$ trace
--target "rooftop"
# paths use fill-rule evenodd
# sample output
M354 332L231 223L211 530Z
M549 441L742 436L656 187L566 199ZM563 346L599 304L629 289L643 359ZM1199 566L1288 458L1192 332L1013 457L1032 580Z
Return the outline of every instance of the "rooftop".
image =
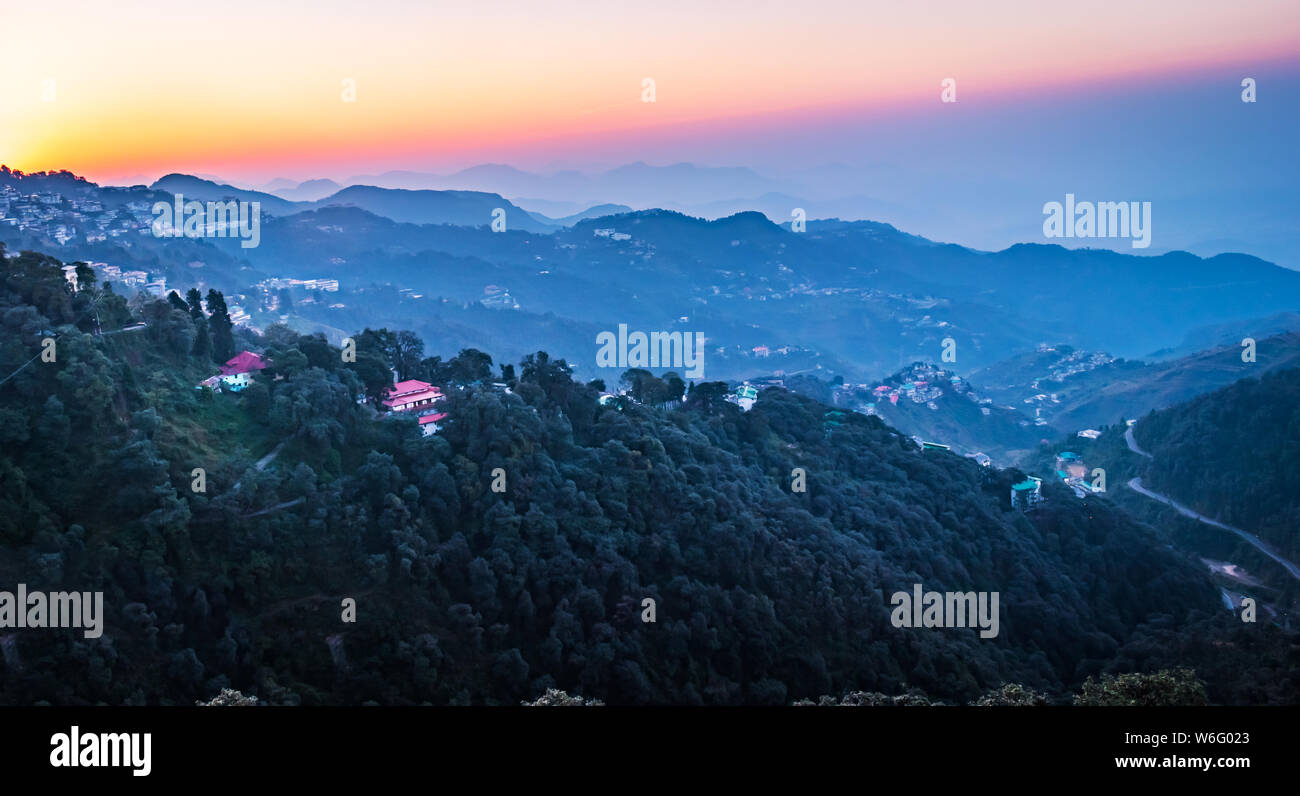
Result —
M429 383L418 380L407 380L395 383L388 391L388 396L393 397L430 389L434 386Z
M230 359L220 369L221 375L229 376L263 369L267 367L266 363L258 354L245 350Z
M388 391L382 402L384 406L391 408L399 406L405 406L422 401L435 401L444 398L440 388L429 383L417 380L408 380L394 384Z

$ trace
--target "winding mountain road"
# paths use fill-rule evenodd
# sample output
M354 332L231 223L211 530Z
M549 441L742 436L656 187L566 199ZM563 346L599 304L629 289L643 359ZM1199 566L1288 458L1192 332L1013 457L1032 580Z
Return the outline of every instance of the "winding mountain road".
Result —
M1194 510L1143 486L1139 476L1128 480L1128 486L1138 493L1171 506L1181 514L1217 528L1234 533L1285 568L1295 578L1300 581L1300 567L1283 557L1255 535L1205 516ZM1133 427L1131 426L1125 431L1125 438L1130 450L1149 459L1153 459L1151 454L1140 449L1133 436Z
M243 519L253 518L294 506L304 502L303 496L289 501L286 501L264 509L247 514L242 515Z
M274 447L271 451L256 462L254 466L257 471L262 471L269 465L285 446L287 442L283 441ZM231 490L237 490L242 483L242 479L234 484Z
M1125 433L1125 440L1128 446L1131 451L1149 459L1153 459L1152 455L1139 447L1134 437L1133 426L1128 426Z

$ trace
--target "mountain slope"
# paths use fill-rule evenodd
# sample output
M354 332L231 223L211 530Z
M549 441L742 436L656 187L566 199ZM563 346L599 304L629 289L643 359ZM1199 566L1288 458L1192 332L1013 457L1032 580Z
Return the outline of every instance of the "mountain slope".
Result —
M154 183L152 189L182 195L189 199L211 201L232 198L243 201L260 202L263 211L280 216L334 206L354 206L398 222L425 224L450 224L475 227L491 225L497 208L504 210L508 229L543 231L549 229L550 225L539 222L525 211L496 194L468 191L405 190L356 185L341 189L314 201L292 201L273 194L241 189L182 174L168 174ZM314 181L305 190L317 193L326 181Z
M506 228L530 231L546 231L550 226L536 220L526 211L496 194L468 191L407 190L354 185L317 201L297 205L299 210L316 209L333 206L354 206L399 222L423 224L449 224L474 227L491 225L497 208L505 211Z
M1300 333L1290 332L1256 341L1254 362L1243 362L1243 347L1238 343L1216 347L1174 360L1151 362L1112 359L1103 355L1076 352L1068 347L1053 348L1024 355L972 373L969 378L989 388L989 393L1001 403L1041 408L1041 414L1053 427L1066 431L1094 428L1168 407L1233 383L1239 379L1300 366ZM1034 400L1039 394L1050 397Z
M7 647L0 692L6 702L190 702L232 685L276 704L514 703L555 686L614 704L769 704L859 689L897 693L914 686L938 698L962 701L1009 680L1061 694L1158 631L1199 634L1217 599L1205 577L1105 501L1079 501L1049 484L1048 502L1030 516L1009 509L1006 491L1019 472L994 472L938 450L923 452L875 418L851 416L833 429L824 423L827 406L775 389L743 415L707 384L671 410L600 405L596 388L571 380L567 364L538 353L519 363L508 394L478 388L483 360L472 351L460 362L419 361L415 375L442 374L450 420L437 436L423 440L409 418L376 418L355 399L390 378L381 335L358 332L358 361L345 364L336 347L277 328L238 340L272 362L243 393L208 394L193 387L216 363L193 352L194 321L165 302L145 303L142 337L89 335L57 263L27 255L2 262L0 365L7 370L29 350L28 327L59 329L59 362L23 370L0 391L5 445L0 450L0 572L51 588L103 589L108 620L102 641L71 632L23 635ZM986 639L970 628L899 628L890 624L890 595L919 583L927 589L997 591L1001 596L999 633ZM339 605L355 598L362 620L341 623ZM251 465L281 441L286 445L265 471ZM790 490L794 467L806 470L807 492ZM646 597L656 601L656 622L640 619ZM505 492L490 489L497 467L505 474ZM194 489L194 467L206 470L206 488Z
M284 215L297 211L295 204L273 194L257 191L247 190L188 175L174 173L163 176L149 187L153 190L182 195L187 201L194 200L203 202L233 199L240 201L258 202L264 212L276 215Z
M331 179L314 179L287 186L281 187L273 191L277 195L291 201L314 201L325 198L338 192L344 187Z
M1135 428L1136 439L1154 458L1142 480L1146 485L1224 523L1258 534L1292 561L1300 557L1300 477L1291 465L1300 453L1300 368L1264 372L1257 378L1244 378L1228 387L1144 417Z

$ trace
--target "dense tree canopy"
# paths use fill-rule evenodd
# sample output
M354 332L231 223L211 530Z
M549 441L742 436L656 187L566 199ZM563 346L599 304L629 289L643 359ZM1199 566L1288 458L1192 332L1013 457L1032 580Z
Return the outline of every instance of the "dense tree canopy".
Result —
M107 629L97 640L75 631L24 631L5 640L0 699L10 703L195 703L233 688L269 703L518 704L557 690L612 704L780 704L858 690L964 703L1013 683L1063 699L1092 675L1170 667L1170 654L1199 664L1211 656L1217 595L1202 574L1105 499L1077 500L1053 484L1032 516L1010 509L1006 487L1018 473L990 471L946 452L921 450L877 418L854 415L826 425L826 405L769 388L746 414L723 400L725 385L695 384L682 402L677 388L602 407L597 386L574 382L569 364L538 351L507 372L508 392L490 385L492 359L475 350L432 364L397 331L360 332L355 363L323 339L272 326L262 336L231 328L229 347L261 351L271 363L244 392L215 394L194 385L213 373L225 301L209 292L205 317L163 299L140 306L146 329L97 337L54 260L25 253L0 266L0 372L15 375L0 387L0 571L32 589L104 590ZM982 639L974 628L899 628L890 624L890 595L915 585L938 591L1000 592L1000 634ZM358 402L391 381L390 369L440 376L449 418L440 434L423 439L414 421ZM1295 700L1294 686L1236 692L1235 678L1284 683L1295 669L1294 652L1206 680L1219 699ZM49 332L57 337L58 359L25 366ZM213 326L213 357L195 353L200 325ZM806 472L806 492L791 489L796 467ZM346 599L355 601L355 621L346 621Z
M1300 490L1294 464L1300 456L1300 368L1266 373L1259 379L1244 379L1229 387L1143 418L1135 429L1138 441L1155 456L1143 479L1155 489L1222 522L1241 527L1268 540L1292 561L1300 557Z

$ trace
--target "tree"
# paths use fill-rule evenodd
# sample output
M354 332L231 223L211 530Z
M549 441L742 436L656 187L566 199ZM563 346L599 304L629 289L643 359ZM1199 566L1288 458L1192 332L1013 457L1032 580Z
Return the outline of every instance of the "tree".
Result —
M413 376L423 356L424 344L417 334L403 329L395 334L392 341L391 361L398 374L399 380L406 380Z
M824 707L847 706L853 707L894 706L930 706L943 705L939 702L933 702L923 694L915 691L893 696L878 692L853 691L845 694L840 699L827 695L821 696L816 703L807 699L796 701L795 706L817 706Z
M212 342L206 318L200 317L198 320L193 322L195 333L194 344L191 351L192 355L205 361L211 358L212 354Z
M712 414L723 411L727 405L726 397L730 391L726 382L701 382L692 384L687 397L686 405L691 408L700 410L707 414Z
M187 292L186 299L191 318L197 323L202 322L206 323L206 318L203 307L201 293L197 287L192 287Z
M1200 706L1209 704L1205 685L1191 669L1182 668L1174 670L1163 670L1153 673L1128 673L1117 675L1105 674L1099 682L1091 677L1086 680L1080 693L1074 696L1074 704L1083 706Z
M477 349L469 348L460 351L449 363L451 370L451 377L455 382L463 384L486 381L492 378L492 357Z
M626 371L621 375L620 382L635 401L648 403L650 394L655 392L653 384L658 379L646 369L634 368Z
M554 360L544 351L540 351L527 355L521 363L521 374L520 381L536 384L550 400L564 410L571 408L571 394L575 386L571 379L572 369L564 359Z
M378 355L396 372L398 380L406 380L421 375L428 377L429 360L422 361L424 345L419 336L412 332L404 330L394 332L385 328L374 330L367 328L355 338L358 354L363 351L369 351Z
M99 295L97 301L97 311L100 321L102 330L120 329L133 321L131 313L125 298L115 293L111 283L106 283Z
M998 689L990 691L971 704L978 706L1042 706L1048 704L1046 695L1019 684L1007 683Z
M382 400L384 395L392 385L392 374L384 360L378 355L371 351L359 351L355 362L348 366L354 371L364 387L365 395L371 402L376 404Z
M147 333L152 340L162 343L169 349L183 355L187 355L193 350L195 329L183 310L178 310L173 303L160 300L154 300L143 306L142 315L148 326Z
M78 291L83 292L93 292L96 281L96 275L93 269L85 262L74 262Z
M240 691L228 688L223 688L218 695L207 701L196 701L196 706L258 706L257 696L245 695Z
M665 403L679 403L685 394L686 390L686 384L682 378L675 372L670 372L665 374L662 380L666 388Z
M548 688L544 695L531 702L525 701L521 702L521 706L603 706L604 702L594 699L585 700L580 696L571 696L565 691L553 688Z
M212 359L219 364L223 364L234 356L233 324L230 318L223 294L215 289L209 289L207 296L207 304L210 314L208 323L212 339Z
M188 305L175 290L168 292L167 300L173 308L188 313L189 309Z

